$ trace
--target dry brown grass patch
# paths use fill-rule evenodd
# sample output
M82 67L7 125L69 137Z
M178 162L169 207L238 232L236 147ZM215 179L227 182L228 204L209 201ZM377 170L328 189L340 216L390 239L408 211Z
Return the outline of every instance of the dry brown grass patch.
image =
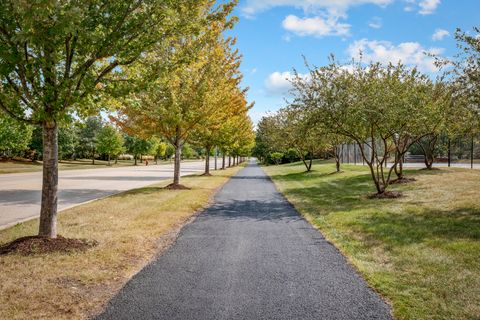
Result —
M215 192L238 168L233 168L221 173L217 172L211 177L186 177L181 180L192 190L176 191L164 189L165 183L121 194L70 209L60 214L58 218L58 230L67 238L96 240L98 245L84 252L58 252L40 255L26 256L14 254L0 256L0 319L85 319L101 312L103 307L126 282L172 242L181 228L203 207L207 205ZM39 221L30 221L0 232L0 243L7 243L23 236L36 234Z

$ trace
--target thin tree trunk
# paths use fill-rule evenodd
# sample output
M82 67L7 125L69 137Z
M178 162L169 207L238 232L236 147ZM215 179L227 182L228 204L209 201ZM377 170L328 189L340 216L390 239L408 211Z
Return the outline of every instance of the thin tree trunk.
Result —
M111 166L111 162L110 161L111 157L109 153L108 156L108 166Z
M206 151L205 164L205 170L204 175L210 175L210 147L206 147Z
M95 165L95 148L92 148L92 165Z
M118 155L116 155L115 160L115 165L118 164Z
M43 236L51 238L56 238L57 234L56 226L57 204L58 178L58 126L56 122L45 121L43 125L43 175L42 194L39 229L39 236Z
M228 159L228 167L231 167L231 157L229 154Z
M134 155L134 165L137 166L137 155Z
M215 158L214 163L214 169L217 170L218 168L217 159L218 161L218 149L219 148L215 147L215 151L214 158L215 156L214 160Z
M224 153L222 153L222 170L225 170L226 157Z
M173 184L174 186L178 186L180 183L180 176L181 156L181 151L182 147L180 143L177 142L174 147L175 149L174 169L174 177Z

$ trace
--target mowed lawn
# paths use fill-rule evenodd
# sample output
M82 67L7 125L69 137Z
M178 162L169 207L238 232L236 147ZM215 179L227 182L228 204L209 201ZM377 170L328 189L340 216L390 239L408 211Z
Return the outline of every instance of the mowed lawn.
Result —
M181 182L192 190L169 190L163 189L170 181L144 188L135 190L70 209L59 214L58 221L59 234L68 238L80 238L98 241L99 245L85 252L45 254L30 256L24 256L13 254L0 256L0 319L87 319L100 312L105 304L128 280L174 240L177 232L198 210L207 205L214 194L240 167L219 171L215 171L211 177L195 176L183 177ZM20 237L37 234L38 220L20 224L12 228L0 231L0 245Z
M59 161L59 170L69 170L86 169L105 168L125 166L134 166L134 160L119 160L116 165L114 160L111 161L111 166L107 166L108 161L99 160L95 160L95 165L92 164L92 160L88 159L80 159L76 160ZM23 161L13 160L9 160L7 161L0 161L0 174L16 173L20 173L35 172L42 171L43 167L42 162ZM159 161L159 164L167 163L169 162L163 161ZM143 165L139 160L138 165ZM150 161L150 164L154 164L154 161Z
M376 200L367 199L366 195L374 192L366 166L343 165L341 173L334 173L334 164L317 162L312 173L305 173L304 165L299 163L279 166L269 166L263 168L273 179L277 186L303 215L346 255L349 260L364 276L370 285L391 303L396 319L480 319L480 170L454 169L445 169L430 171L421 170L407 171L408 177L414 177L418 181L405 185L397 185L391 189L403 191L404 197L398 199Z

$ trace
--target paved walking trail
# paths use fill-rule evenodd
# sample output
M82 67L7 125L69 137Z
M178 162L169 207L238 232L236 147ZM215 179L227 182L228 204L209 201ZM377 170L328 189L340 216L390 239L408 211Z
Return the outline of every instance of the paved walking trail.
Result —
M184 228L176 242L169 250L135 276L110 303L105 312L97 319L179 319L183 320L246 319L250 320L263 319L326 319L391 319L389 307L373 292L333 246L326 241L322 235L298 215L296 211L276 190L273 183L256 164L251 163L227 183L217 195L213 206L205 210L195 221Z

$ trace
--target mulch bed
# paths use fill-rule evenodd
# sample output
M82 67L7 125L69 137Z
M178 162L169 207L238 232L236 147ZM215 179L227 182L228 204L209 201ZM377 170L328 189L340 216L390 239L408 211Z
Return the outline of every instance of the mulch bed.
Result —
M409 183L414 182L417 180L413 178L403 178L401 179L397 179L390 181L391 186L393 184L405 184Z
M59 236L56 238L51 238L39 236L29 236L17 239L9 243L0 246L0 255L14 254L18 254L27 256L32 255L59 252L68 252L79 251L83 252L99 244L98 242L93 240L77 239L69 239Z
M173 184L173 183L169 185L164 188L164 189L171 190L191 190L191 188L185 186L180 184Z
M368 199L393 199L402 197L402 193L401 192L393 191L387 191L381 194L375 193L377 194L372 194L368 196Z

